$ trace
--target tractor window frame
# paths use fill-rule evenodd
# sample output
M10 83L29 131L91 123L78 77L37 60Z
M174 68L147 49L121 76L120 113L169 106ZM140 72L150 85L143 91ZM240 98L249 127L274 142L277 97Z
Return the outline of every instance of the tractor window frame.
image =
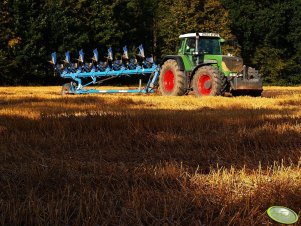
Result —
M185 39L180 39L179 44L179 48L178 53L182 53L182 55L185 51L185 48L186 44L185 43Z

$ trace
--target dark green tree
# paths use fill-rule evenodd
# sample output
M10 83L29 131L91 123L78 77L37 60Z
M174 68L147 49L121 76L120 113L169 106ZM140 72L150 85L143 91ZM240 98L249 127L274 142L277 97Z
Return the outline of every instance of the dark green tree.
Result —
M0 84L9 84L14 82L15 80L11 74L15 69L16 71L16 66L13 55L13 51L20 42L20 38L16 36L13 30L12 22L12 18L9 11L9 2L5 0L0 2Z
M116 55L122 51L122 46L127 45L130 50L142 43L148 53L153 53L159 58L167 54L175 53L178 42L178 36L183 33L200 31L209 32L219 32L224 39L237 39L246 63L258 67L269 83L283 83L295 84L300 83L301 77L300 69L301 53L301 24L300 1L242 0L189 0L97 0L93 1L85 0L2 0L0 4L0 84L48 84L55 81L51 76L53 71L49 63L51 52L56 51L60 63L63 59L65 51L70 50L73 62L78 56L78 52L82 47L86 54L87 61L91 57L93 48L98 48L102 56L106 55L108 46L112 46ZM230 50L236 54L240 54L240 48ZM227 45L225 51L229 50Z
M197 0L177 0L173 1L167 0L160 0L158 8L158 43L160 43L159 52L163 55L176 52L176 48L178 45L178 36L181 34L191 32L215 32L220 34L224 39L234 39L234 35L230 29L230 22L228 16L228 12L218 0L213 0L209 1L205 0L201 1Z
M278 0L274 1L266 0L261 1L251 0L238 1L230 0L222 0L225 7L229 10L232 27L233 32L237 35L238 41L242 48L242 53L246 62L259 68L261 73L265 76L265 81L269 83L280 84L293 84L300 83L300 50L298 50L300 43L300 27L301 15L299 11L300 5L300 1L282 1Z

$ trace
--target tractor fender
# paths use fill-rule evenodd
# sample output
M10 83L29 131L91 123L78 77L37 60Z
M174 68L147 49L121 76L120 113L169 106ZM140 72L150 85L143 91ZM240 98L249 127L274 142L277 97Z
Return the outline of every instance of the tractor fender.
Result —
M168 55L164 57L161 64L162 66L164 63L164 62L170 59L174 60L176 61L178 65L180 70L183 71L185 71L185 68L184 63L181 56L172 55Z
M192 79L195 73L200 67L207 66L214 64L216 63L203 63L198 65L193 69L193 71L191 73L191 79Z

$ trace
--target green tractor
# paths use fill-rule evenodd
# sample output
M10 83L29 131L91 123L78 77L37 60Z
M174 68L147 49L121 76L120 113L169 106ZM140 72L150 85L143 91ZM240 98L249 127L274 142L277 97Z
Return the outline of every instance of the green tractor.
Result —
M219 34L213 33L187 33L179 36L180 40L180 45L178 55L168 55L164 57L159 78L159 89L161 94L169 96L180 96L186 94L190 91L194 92L196 96L214 96L223 95L227 92L231 92L234 95L242 95L261 96L263 90L261 77L256 69L243 65L242 58L229 55L222 55L221 45L224 41Z

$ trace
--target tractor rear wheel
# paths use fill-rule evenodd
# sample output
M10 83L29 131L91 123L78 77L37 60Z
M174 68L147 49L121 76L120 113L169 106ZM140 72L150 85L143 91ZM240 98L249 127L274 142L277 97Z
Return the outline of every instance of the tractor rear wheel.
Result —
M171 59L170 59L166 61L165 61L161 68L160 72L159 81L159 90L162 95L169 96L181 96L185 94L185 75L183 71L181 71L176 61Z
M227 88L227 80L225 76L216 68L212 66L204 66L199 68L198 68L194 75L192 82L192 87L194 92L196 96L213 96L224 95L225 92Z

